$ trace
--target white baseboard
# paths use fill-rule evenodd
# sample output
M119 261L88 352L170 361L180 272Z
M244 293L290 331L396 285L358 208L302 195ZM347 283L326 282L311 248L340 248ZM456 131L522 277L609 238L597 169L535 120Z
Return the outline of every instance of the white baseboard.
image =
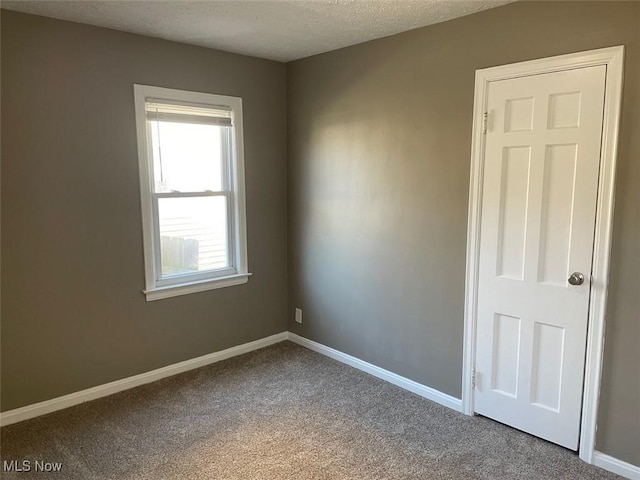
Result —
M286 331L271 336L216 352L174 364L154 370L80 391L38 403L0 413L0 426L8 425L50 413L129 389L187 371L211 364L281 342L288 338Z
M462 412L462 401L430 387L421 384L337 350L293 333L287 331L287 339L295 343L341 362L375 376L456 411ZM632 480L640 480L640 467L625 462L595 450L592 459L592 464Z
M462 403L461 399L456 398L432 388L421 384L347 354L332 348L298 335L288 331L288 340L341 362L377 377L402 388L417 394L423 397L459 412L462 412Z
M271 336L241 345L188 360L130 377L34 404L0 413L0 426L5 426L74 406L82 403L100 398L184 372L214 363L277 343L288 340L363 371L457 411L461 411L461 400L448 395L334 349L289 332L283 332Z
M144 373L52 399L5 412L0 413L0 427L30 419L103 397L184 372L204 366L288 340L314 351L370 374L456 411L462 412L462 401L456 398L344 353L332 348L290 332L282 332L268 337L209 354ZM592 460L594 465L632 480L640 480L640 467L625 462L595 450Z
M611 472L622 476L631 480L640 480L640 466L636 466L605 454L596 450L593 454L592 464Z

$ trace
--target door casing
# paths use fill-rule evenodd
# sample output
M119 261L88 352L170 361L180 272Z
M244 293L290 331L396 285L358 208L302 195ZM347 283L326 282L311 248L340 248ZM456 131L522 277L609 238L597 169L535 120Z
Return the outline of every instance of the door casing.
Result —
M475 77L475 84L467 240L462 389L462 412L468 415L474 415L474 373L476 338L478 272L480 248L480 230L484 161L484 124L489 82L600 65L606 65L603 125L596 211L591 290L588 324L579 454L583 461L593 463L599 394L600 390L606 306L612 233L615 186L615 172L622 93L624 52L623 45L595 50L581 52L477 70Z

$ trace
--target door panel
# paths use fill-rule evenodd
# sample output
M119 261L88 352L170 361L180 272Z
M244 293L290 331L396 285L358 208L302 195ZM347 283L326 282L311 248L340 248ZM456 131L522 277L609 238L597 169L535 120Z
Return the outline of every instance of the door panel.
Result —
M504 148L502 154L502 172L500 190L505 193L501 197L499 208L499 233L497 249L497 275L518 280L523 280L524 264L524 241L526 229L526 220L531 149L529 146L515 146Z
M486 135L478 291L475 411L566 447L576 449L578 445L595 215L606 67L599 66L490 82L487 106L488 118ZM582 272L585 278L584 285L572 286L567 280L571 272Z
M567 282L571 226L573 214L573 194L575 187L575 177L577 154L577 144L569 145L555 145L547 146L545 152L544 167L543 193L542 198L541 241L538 262L538 282L564 286Z

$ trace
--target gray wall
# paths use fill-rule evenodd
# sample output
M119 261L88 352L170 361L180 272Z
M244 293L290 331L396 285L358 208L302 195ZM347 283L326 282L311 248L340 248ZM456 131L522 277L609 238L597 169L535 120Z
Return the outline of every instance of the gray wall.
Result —
M122 378L277 333L286 329L286 70L283 64L73 23L2 11L2 98L2 198L2 411L11 409ZM132 84L137 83L243 97L249 266L254 275L243 285L151 302L145 302L141 217Z
M571 52L622 44L626 45L626 81L620 141L612 268L597 449L640 466L640 308L638 287L640 228L640 2L586 2L548 3L520 2L482 13L298 61L288 64L289 228L289 317L292 321L294 306L304 308L304 324L289 323L290 330L457 397L461 396L461 380L466 234L474 78L475 69Z
M297 305L304 309L304 325L290 324L287 328L455 396L460 396L465 251L474 69L621 43L627 45L626 80L621 134L612 271L597 449L640 466L640 319L640 297L636 279L640 266L640 87L640 3L520 3L300 61L288 65L288 99L285 95L285 68L282 64L67 22L2 11L2 273L2 407L4 411L146 371L282 331ZM240 96L244 99L250 270L255 274L246 285L147 303L143 296L142 241L132 87L135 83ZM285 106L288 101L289 169L287 171ZM289 297L287 306L287 214L289 218Z

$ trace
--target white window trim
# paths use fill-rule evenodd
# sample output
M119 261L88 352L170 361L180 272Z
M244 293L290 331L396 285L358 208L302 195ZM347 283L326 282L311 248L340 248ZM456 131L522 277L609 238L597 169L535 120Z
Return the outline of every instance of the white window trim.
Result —
M244 166L242 100L238 97L186 91L144 85L134 84L134 97L137 135L143 235L145 275L145 288L143 292L146 296L146 300L150 301L246 283L250 275L248 271ZM231 108L233 121L232 129L231 154L234 167L232 177L233 205L234 217L229 223L234 232L230 253L233 257L235 267L233 271L225 270L226 275L194 281L190 279L182 283L159 286L156 277L156 246L154 240L154 218L152 201L153 181L151 173L152 163L147 132L145 102L147 98L152 98L179 102L223 106Z

